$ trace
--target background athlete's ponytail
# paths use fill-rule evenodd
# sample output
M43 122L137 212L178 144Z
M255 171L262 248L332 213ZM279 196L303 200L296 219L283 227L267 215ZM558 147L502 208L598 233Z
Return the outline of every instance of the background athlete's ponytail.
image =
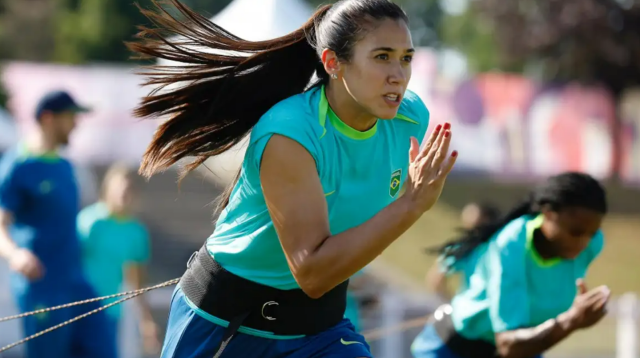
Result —
M548 206L552 211L559 211L568 207L581 207L605 214L607 210L606 196L604 188L591 176L581 173L569 172L548 178L546 182L535 188L524 202L513 208L500 220L494 223L481 226L470 230L464 231L461 237L431 251L455 260L463 258L480 245L490 240L499 230L512 221L524 215L539 213L544 206Z
M168 115L169 119L160 125L144 155L139 173L148 177L186 157L195 157L195 161L187 166L183 175L197 167L209 157L225 152L244 138L264 113L281 100L300 93L310 86L329 82L329 77L320 60L320 53L327 48L335 51L340 60L349 61L355 44L377 20L387 18L407 20L405 13L395 4L388 0L342 0L333 5L322 6L300 29L274 40L253 42L240 39L188 8L177 0L168 0L178 11L176 16L153 1L158 11L140 10L157 27L153 28L142 27L137 40L127 46L143 58L159 58L179 62L179 66L152 66L142 73L148 77L145 84L160 86L143 99L135 114L140 117L154 117ZM310 84L314 73L319 77L315 84Z

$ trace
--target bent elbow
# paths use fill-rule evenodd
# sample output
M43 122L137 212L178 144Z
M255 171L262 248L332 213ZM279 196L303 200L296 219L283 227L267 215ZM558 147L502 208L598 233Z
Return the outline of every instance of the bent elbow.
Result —
M498 356L501 358L516 358L514 357L513 356L513 352L510 347L506 344L497 344L496 348L497 350Z
M305 268L303 267L298 270L294 276L299 286L304 293L309 297L313 299L317 299L321 297L328 291L323 283L323 277L321 277L318 270L313 270L309 268Z
M325 294L324 290L319 289L317 286L310 286L304 285L306 286L301 286L302 291L309 297L312 299L318 299L324 295Z
M522 355L516 348L512 342L508 340L497 340L496 343L496 349L499 357L502 358L528 358Z

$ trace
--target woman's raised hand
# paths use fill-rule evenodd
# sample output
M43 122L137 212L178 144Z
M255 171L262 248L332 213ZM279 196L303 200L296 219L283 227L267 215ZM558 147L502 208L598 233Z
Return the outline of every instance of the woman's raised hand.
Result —
M409 156L410 162L408 176L404 196L419 213L424 213L433 207L440 197L445 182L455 163L457 156L457 151L453 151L450 156L448 153L452 135L450 123L447 123L443 126L438 124L421 150L416 138L412 136Z

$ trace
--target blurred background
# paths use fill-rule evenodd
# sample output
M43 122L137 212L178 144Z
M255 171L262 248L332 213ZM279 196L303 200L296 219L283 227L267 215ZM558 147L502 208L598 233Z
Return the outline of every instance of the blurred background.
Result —
M551 357L603 357L638 358L638 312L640 231L640 0L398 0L410 16L414 44L417 48L410 88L420 95L431 111L432 126L449 120L457 130L454 142L461 155L438 205L368 268L353 292L359 303L362 331L368 332L376 358L410 358L409 345L424 323L423 317L433 311L441 301L424 286L424 277L433 260L423 249L451 238L460 224L460 210L469 202L488 201L505 210L523 197L530 186L546 176L565 170L585 171L606 182L612 210L605 223L605 251L586 278L591 287L607 283L616 295L607 319L591 330L575 334L547 354ZM37 100L50 89L65 89L94 110L82 118L65 153L76 164L84 206L96 202L106 167L117 161L124 162L135 170L158 122L133 119L132 110L149 89L141 87L142 78L133 74L140 62L133 61L123 43L133 37L137 25L147 23L130 0L0 0L0 153L16 143L34 125L33 113ZM176 170L160 174L146 182L138 177L140 196L138 216L148 229L151 237L150 285L181 276L188 258L214 230L213 202L229 182L243 159L242 146L207 162L201 169L187 177L178 189ZM185 4L212 18L214 22L242 38L258 40L280 36L302 26L322 0L181 0ZM126 304L121 341L122 358L144 357L137 329L138 307L130 301ZM147 293L154 317L163 335L172 287ZM6 265L0 262L0 318L16 312L8 290ZM22 338L19 321L0 323L0 347ZM20 357L20 346L7 352L5 357ZM150 8L150 0L138 0L140 6Z

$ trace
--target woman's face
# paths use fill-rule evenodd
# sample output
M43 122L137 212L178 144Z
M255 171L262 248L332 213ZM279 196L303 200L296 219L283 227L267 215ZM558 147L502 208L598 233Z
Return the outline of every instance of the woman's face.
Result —
M116 176L107 184L106 197L107 202L114 206L114 207L123 209L129 207L132 203L133 199L133 195L132 184L128 178L124 176Z
M588 246L591 240L600 228L604 217L603 214L589 209L578 207L569 207L561 210L557 212L553 211L543 211L544 215L544 221L542 225L543 234L553 245L558 256L565 259L574 259Z
M411 62L414 52L411 36L406 23L402 20L385 19L374 23L370 31L354 46L351 59L346 63L340 63L340 74L347 91L364 111L380 119L391 119L395 118L411 77Z

